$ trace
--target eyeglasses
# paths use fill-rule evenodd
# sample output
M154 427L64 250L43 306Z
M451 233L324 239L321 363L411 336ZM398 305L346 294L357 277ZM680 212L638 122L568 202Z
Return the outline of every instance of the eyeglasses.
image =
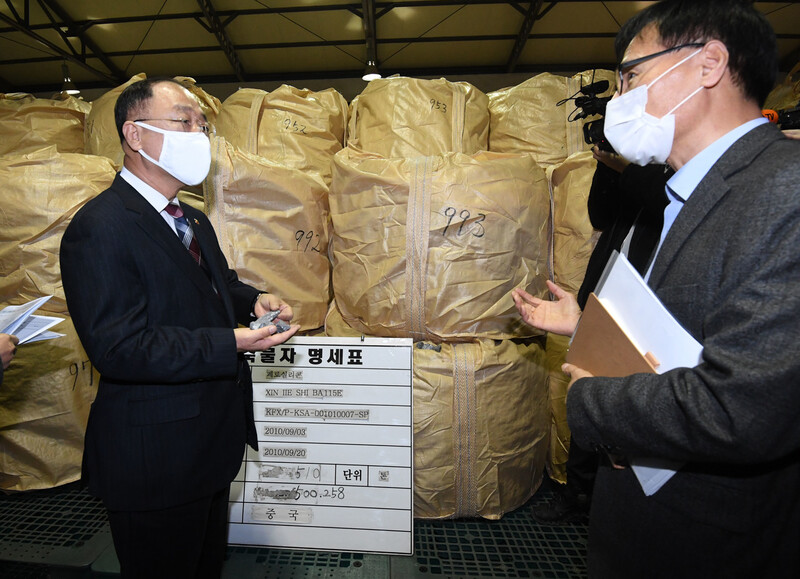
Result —
M207 124L202 122L198 123L187 119L135 119L134 122L140 122L159 121L177 123L181 123L183 131L190 132L194 126L201 130L206 136L215 133L214 129Z
M618 82L618 90L620 94L624 92L626 87L624 75L633 68L644 62L666 54L672 52L685 48L694 47L701 47L705 45L704 43L693 42L695 43L687 43L675 46L664 50L619 64L617 72L619 77Z

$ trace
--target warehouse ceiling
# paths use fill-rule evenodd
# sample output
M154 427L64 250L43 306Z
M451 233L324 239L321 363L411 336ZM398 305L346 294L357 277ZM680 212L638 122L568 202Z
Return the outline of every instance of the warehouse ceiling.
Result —
M466 75L553 72L574 72L595 67L614 68L613 39L621 24L650 2L618 1L585 1L415 0L387 2L372 0L348 2L341 0L0 0L0 92L58 92L62 88L65 63L72 81L82 88L108 89L123 83L135 74L191 76L201 83L295 82L306 79L360 78L369 60L374 60L383 75L453 78ZM781 2L754 2L776 29L784 73L800 60L800 0Z

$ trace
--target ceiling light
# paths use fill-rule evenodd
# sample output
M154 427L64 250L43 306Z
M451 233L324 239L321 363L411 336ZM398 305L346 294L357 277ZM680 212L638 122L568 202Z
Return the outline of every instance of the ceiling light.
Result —
M70 77L68 66L65 61L62 65L62 70L63 82L62 91L70 95L76 95L80 94L80 91Z
M362 77L363 81L370 81L382 78L380 73L377 68L375 61L369 60L366 66L365 71Z

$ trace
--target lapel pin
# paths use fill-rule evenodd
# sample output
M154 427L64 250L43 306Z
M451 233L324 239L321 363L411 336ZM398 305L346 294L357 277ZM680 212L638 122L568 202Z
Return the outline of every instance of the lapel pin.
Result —
M193 220L196 225L199 225L199 221L195 218Z

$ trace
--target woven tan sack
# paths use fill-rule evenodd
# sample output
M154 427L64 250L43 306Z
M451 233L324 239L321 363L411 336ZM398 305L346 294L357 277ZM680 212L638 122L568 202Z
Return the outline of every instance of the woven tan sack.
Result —
M79 479L84 434L89 407L96 392L97 378L68 318L52 329L67 336L52 340L21 345L10 367L5 373L0 395L0 488L11 490L43 489ZM3 192L3 209L0 216L0 306L17 305L48 295L54 295L38 313L63 317L67 315L59 264L59 249L62 235L75 212L87 201L106 189L114 178L114 168L107 158L78 154L60 153L52 146L34 153L0 158L0 188Z
M463 82L451 82L444 79L428 80L403 77L391 77L372 81L351 103L348 131L348 144L386 157L414 157L422 155L440 155L450 152L471 154L488 149L489 112L487 96L470 84Z
M592 227L588 215L587 203L592 180L597 164L589 151L574 154L559 165L548 167L547 172L554 202L553 266L555 283L570 293L577 294L583 280L588 262L597 240L597 234ZM551 478L566 482L566 462L570 440L570 433L566 419L566 396L569 379L561 370L570 337L547 334L546 355L549 374L549 386L552 424L551 445L548 467Z
M559 165L549 167L546 171L554 202L553 235L553 263L555 283L571 293L576 294L582 284L588 262L597 240L597 235L590 222L587 205L593 177L597 163L589 150L571 156Z
M590 70L568 77L546 73L540 74L516 86L503 89L488 94L491 119L489 143L489 150L499 152L530 152L542 166L558 164L573 154L591 148L584 141L583 128L586 121L601 118L594 116L572 122L568 120L576 115L574 99L557 106L558 102L577 94L581 87L597 81L609 80L609 89L600 95L607 96L613 93L616 80L612 70Z
M765 109L780 110L792 109L800 105L800 62L798 62L787 75L783 82L779 84L769 93L764 106Z
M93 368L77 336L70 318L64 320L51 330L66 335L52 340L24 344L20 346L14 359L4 374L0 397L0 489L7 491L22 491L51 488L80 479L84 437L90 406L95 397L99 375ZM58 315L44 309L36 313L43 315ZM5 307L9 303L1 303L0 307Z
M414 476L414 513L416 518L443 518L480 517L496 519L524 504L539 487L545 466L550 436L550 407L547 389L547 371L544 358L543 336L527 342L480 340L461 343L416 342L413 356ZM345 323L334 299L326 319L326 336L345 337L360 336L359 332Z
M216 230L221 246L231 268L236 270L242 281L277 294L293 307L294 315L293 322L301 324L301 331L322 327L330 298L330 264L328 257L329 212L326 188L316 179L298 170L289 168L237 149L222 137L212 138L212 166L203 188L206 211Z
M536 340L528 346L509 341L479 340L471 343L445 343L435 346L427 342L418 342L414 350L414 411L415 517L422 518L482 517L495 520L525 503L539 487L547 455L549 434L548 397L542 348Z
M333 228L333 289L346 323L364 334L385 337L410 337L416 340L471 340L477 337L500 339L531 336L538 333L521 321L509 292L518 286L542 297L546 289L550 201L545 175L529 155L503 155L485 152L470 156L456 153L412 159L388 159L347 148L336 154L330 199Z
M217 134L244 151L264 157L274 162L317 175L326 185L330 184L332 156L344 146L348 106L343 96L333 89L315 92L308 89L298 89L284 84L271 92L248 88L240 89L223 102L216 126Z
M110 90L97 99L92 104L92 110L87 118L84 136L85 152L94 155L101 155L111 159L118 171L122 166L124 156L115 122L114 109L119 95L130 85L147 78L146 73L139 73L120 86ZM192 78L179 76L174 79L182 84L197 97L200 105L209 122L213 126L220 107L220 101L197 86Z
M10 94L0 98L0 155L23 154L37 151L53 145L62 153L84 153L84 123L91 110L91 104L71 96L60 99L44 99L25 94Z
M72 216L86 202L110 186L115 174L112 164L107 158L80 154L60 153L53 146L27 155L0 157L0 188L3 198L3 209L0 216L0 301L22 303L46 295L54 295L47 303L48 311L66 313L66 304L61 281L59 254L61 238Z

